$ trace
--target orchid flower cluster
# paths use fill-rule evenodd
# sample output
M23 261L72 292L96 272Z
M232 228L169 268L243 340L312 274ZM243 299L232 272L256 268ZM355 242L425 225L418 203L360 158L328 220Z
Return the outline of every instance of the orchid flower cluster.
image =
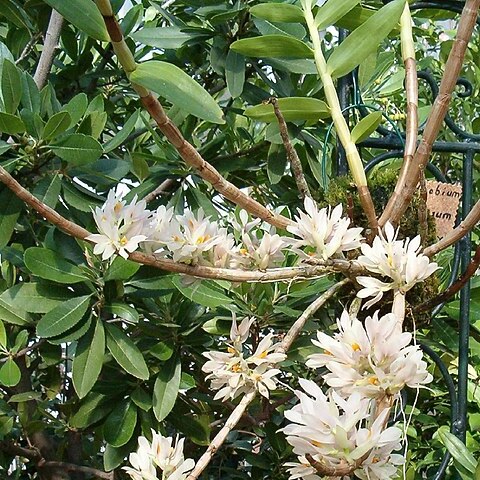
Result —
M107 260L116 255L124 257L138 249L190 265L225 268L266 270L284 264L286 251L295 253L299 260L343 258L345 252L362 249L356 262L373 276L358 276L357 281L363 287L356 293L360 299L373 297L363 305L368 308L380 300L385 292L392 290L394 295L393 312L382 316L377 312L363 322L345 311L337 321L338 332L332 337L320 331L313 343L320 351L309 356L306 366L320 371L329 390L325 393L312 381L300 379L301 390L294 392L300 402L284 414L291 423L282 429L299 460L288 464L291 479L317 480L324 476L381 480L398 479L398 469L404 462L404 456L396 452L401 449L402 432L397 426L386 427L391 407L404 387L422 388L432 380L421 350L412 340L412 334L402 331L405 293L439 268L420 252L420 238L398 240L393 225L387 224L370 246L363 241L362 229L351 227L349 219L342 216L342 205L319 209L313 200L307 197L293 224L286 229L294 237L281 237L271 228L262 227L259 220L251 220L245 211L240 212L239 219L229 219L234 232L205 216L202 209L195 213L187 209L182 215L175 214L174 209L161 206L155 211L149 211L144 200L133 199L129 204L111 190L103 207L95 209L94 217L99 232L86 238L95 244L94 253ZM254 318L246 318L238 325L234 317L226 350L204 352L207 361L202 368L216 393L214 398L226 401L255 391L268 399L271 391L277 388L280 371L277 367L286 357L281 345L274 342L274 333L267 333L253 349L246 344ZM183 480L193 465L193 460L183 458L183 439L176 443L154 432L152 444L140 436L138 452L130 454L131 467L124 468L134 480L157 480L157 469L161 469L161 480Z
M309 480L320 479L308 457L333 469L345 469L361 479L382 480L397 478L397 468L404 463L403 456L394 452L401 448L401 430L397 427L384 428L391 408L378 410L378 405L387 397L393 402L404 387L421 388L433 380L421 351L417 345L412 344L412 334L397 329L398 319L392 312L379 318L378 311L371 317L367 317L364 323L344 312L337 322L339 331L333 338L319 331L313 344L322 349L322 353L310 354L306 365L312 368L325 368L329 371L322 376L330 389L327 396L314 382L301 379L300 385L304 391L295 391L300 403L284 414L292 423L283 429L298 458L299 463L290 463L290 479L303 478Z
M309 197L305 199L305 212L299 212L294 225L287 227L287 231L299 238L280 237L273 228L268 230L259 228L260 220L249 221L246 211L240 212L240 222L232 221L236 236L229 232L216 221L210 220L200 208L196 214L187 209L183 215L175 215L174 209L161 206L155 211L149 211L146 207L146 202L135 197L129 204L111 190L104 205L95 209L94 217L99 233L86 237L95 244L94 253L101 255L103 260L107 260L117 254L125 258L131 253L139 248L184 264L225 268L254 269L262 270L281 265L284 260L284 250L292 250L302 258L315 257L324 260L336 256L341 256L345 252L359 248L362 240L361 228L349 228L350 220L342 217L342 206L319 209Z
M142 436L138 437L138 447L137 451L129 455L129 461L132 466L123 468L133 480L185 480L189 473L193 468L195 463L193 459L185 459L183 453L184 443L184 439L177 438L175 442L172 437L165 437L158 433L152 430L152 443Z
M286 355L275 351L278 345L273 343L273 334L269 334L262 339L253 353L246 357L244 352L246 348L244 344L248 338L250 328L255 318L245 318L238 326L234 316L230 333L230 342L227 352L211 351L203 354L209 360L203 365L202 370L209 375L205 378L211 380L211 388L218 391L214 398L224 401L235 398L241 394L246 394L255 389L263 396L269 399L269 391L276 389L276 377L281 371L273 366L285 360Z

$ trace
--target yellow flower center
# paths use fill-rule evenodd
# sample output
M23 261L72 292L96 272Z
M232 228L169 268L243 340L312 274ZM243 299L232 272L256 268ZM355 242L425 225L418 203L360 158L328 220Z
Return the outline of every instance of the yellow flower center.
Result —
M317 447L322 447L322 446L321 442L315 441L316 440L311 440L311 444Z
M375 456L375 457L372 458L372 463L375 464L379 462L380 460L380 458Z
M236 353L236 350L234 348L230 347L228 347L227 350L227 352L232 354Z
M242 248L238 251L243 255L247 255L248 252L246 248Z
M211 238L210 235L204 235L206 236L201 236L197 238L196 244L201 244L207 241Z
M121 246L125 246L128 242L128 240L126 236L123 236L120 240L120 244Z
M351 345L353 350L356 351L362 350L361 349L361 348L358 343L354 343Z
M120 202L116 202L115 206L114 207L114 211L117 215L119 213L122 207L122 204Z
M368 379L368 383L370 383L372 385L378 385L379 383L378 378L374 376Z
M236 364L231 367L231 370L236 373L240 371L241 371L241 366L238 364Z
M265 352L262 352L259 356L260 359L263 359L267 357L267 351L263 351Z

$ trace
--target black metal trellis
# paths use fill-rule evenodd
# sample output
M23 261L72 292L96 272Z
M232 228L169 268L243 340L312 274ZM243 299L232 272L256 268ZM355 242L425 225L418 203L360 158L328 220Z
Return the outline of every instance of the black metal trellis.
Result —
M460 305L458 349L459 358L458 371L458 379L455 383L446 366L438 354L427 345L421 345L423 350L437 366L446 384L451 404L450 416L451 420L451 432L464 442L466 438L467 418L467 400L470 326L470 282L467 282L460 293ZM480 152L480 135L465 131L447 114L443 124L458 138L455 142L437 141L433 146L433 152L459 153L463 156L463 172L462 185L463 191L461 212L458 216L457 223L469 213L472 207L473 173L473 162L475 154ZM381 126L376 130L380 137L367 139L359 146L377 149L385 151L368 162L365 167L367 173L375 166L389 159L403 157L404 133L400 139L397 133ZM355 92L355 99L361 99L357 86L356 74L354 73L339 80L338 91L341 106L347 121L352 108L357 108L362 117L369 113L359 100L352 107L351 94ZM459 271L464 272L471 260L471 234L469 233L455 245L451 274L447 287L457 279ZM420 1L409 5L412 11L423 9L435 9L461 13L465 1ZM339 145L334 167L336 175L345 175L348 170L344 149ZM424 81L431 91L433 98L437 97L438 87L435 78L429 72L418 72L419 82ZM447 450L440 464L431 479L438 480L444 479L451 457ZM469 98L473 93L473 87L468 80L461 78L456 83L464 89L456 94L460 98ZM439 181L447 182L448 180L436 166L429 163L426 168ZM347 31L340 29L339 36L340 43L347 35ZM432 317L436 316L444 305L439 305L432 312ZM480 26L480 19L477 19L477 26Z

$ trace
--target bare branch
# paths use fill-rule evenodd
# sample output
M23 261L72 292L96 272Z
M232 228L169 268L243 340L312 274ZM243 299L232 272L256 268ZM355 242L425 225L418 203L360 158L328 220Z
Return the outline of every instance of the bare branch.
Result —
M461 239L480 222L480 199L474 206L464 220L454 229L442 239L436 243L424 249L423 254L429 257L431 257L442 250L447 248Z
M280 133L287 156L288 159L291 165L295 180L302 199L306 197L312 198L312 196L305 178L301 162L299 157L289 138L287 125L280 109L278 105L278 101L276 97L271 97L268 102L272 104L278 121Z
M151 192L144 197L144 200L148 203L154 200L159 196L163 194L165 194L173 189L173 187L177 185L178 181L174 179L167 179L164 181L156 188Z
M97 478L105 480L114 480L114 471L109 472L105 472L101 470L95 468L84 466L77 465L69 463L58 461L41 461L38 465L39 468L50 468L61 469L67 472L80 472L92 475Z
M208 465L215 454L224 442L229 432L235 427L249 405L254 399L256 395L256 389L245 395L227 420L225 424L212 441L207 449L197 462L194 468L186 480L196 480ZM333 286L321 295L318 299L313 302L291 327L280 344L274 351L278 353L284 353L288 350L295 339L301 331L307 320L320 308L344 285L350 280L344 279Z
M34 75L34 80L38 88L41 89L46 85L48 76L52 66L63 23L63 18L56 10L52 10L46 34L42 52Z
M10 441L2 440L0 443L0 450L10 455L22 457L35 462L40 460L42 457L40 453L37 449L31 448L26 448L18 445Z
M433 105L424 130L423 136L411 163L404 162L394 191L378 223L382 228L387 221L397 224L411 201L419 180L420 172L424 170L430 156L433 144L439 132L446 114L460 72L471 35L477 19L477 14L480 4L480 0L467 0L461 15L456 38L445 66L445 72L440 85L439 93Z

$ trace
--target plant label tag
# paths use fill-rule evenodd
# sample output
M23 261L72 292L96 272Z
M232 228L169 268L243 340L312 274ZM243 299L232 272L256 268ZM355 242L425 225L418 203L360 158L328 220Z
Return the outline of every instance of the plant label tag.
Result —
M453 230L460 200L462 196L462 186L459 184L450 184L436 181L426 180L427 196L427 207L430 213L434 218L436 223L437 235L441 238Z

